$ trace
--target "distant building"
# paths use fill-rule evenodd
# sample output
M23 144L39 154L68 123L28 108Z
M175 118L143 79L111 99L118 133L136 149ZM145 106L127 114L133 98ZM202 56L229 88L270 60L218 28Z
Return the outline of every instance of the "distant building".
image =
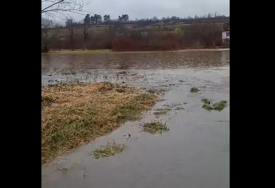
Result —
M224 23L223 28L222 36L222 40L223 44L229 44L230 42L230 22L226 23Z
M230 31L223 31L222 34L222 39L223 43L229 43L230 41Z

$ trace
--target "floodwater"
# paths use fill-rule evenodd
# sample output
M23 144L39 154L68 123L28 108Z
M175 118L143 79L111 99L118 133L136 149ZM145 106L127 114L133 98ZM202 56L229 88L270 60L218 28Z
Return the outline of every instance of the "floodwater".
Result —
M42 86L58 82L69 82L75 80L82 82L92 82L107 81L136 86L143 88L165 89L164 101L159 102L148 112L144 114L141 120L134 122L128 122L107 136L101 137L69 153L59 157L54 161L42 167L42 188L86 188L90 187L99 188L150 188L154 187L163 188L167 187L180 188L229 188L229 108L230 104L229 97L229 51L208 51L144 53L135 53L75 55L42 55ZM121 153L114 156L102 159L94 159L89 155L92 150L113 140L126 145L126 149ZM141 132L140 125L147 121L157 120L167 123L171 130L160 135L152 135ZM223 100L228 100L228 107L221 111L207 111L202 108L201 98L212 99L216 101ZM156 109L169 105L175 108L166 115L156 118L153 113ZM190 93L191 87L199 87L199 93ZM129 133L132 135L128 140L124 135Z

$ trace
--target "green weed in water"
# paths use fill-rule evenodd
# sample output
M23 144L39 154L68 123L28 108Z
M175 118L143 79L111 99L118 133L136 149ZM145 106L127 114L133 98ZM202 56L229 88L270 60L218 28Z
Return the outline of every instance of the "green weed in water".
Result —
M125 149L125 145L123 144L119 144L115 142L110 142L105 146L101 146L93 151L92 151L91 155L96 159L103 158L111 156L115 156L113 155L120 153Z
M143 131L151 134L161 134L161 133L169 131L169 129L167 125L166 126L166 122L165 124L157 121L152 121L154 122L148 122L143 125Z
M224 109L227 105L227 102L225 101L219 101L221 102L217 102L213 104L214 111L215 110L220 111Z
M213 110L220 111L224 109L227 105L227 101L221 100L223 101L212 103L211 102L211 101L207 99L202 99L203 104L204 103L202 107L203 108L207 110Z
M196 87L192 87L190 91L190 92L195 93L196 93L200 90Z
M157 109L153 114L157 117L158 117L162 115L165 115L170 111L172 110L168 108L163 108L165 109Z
M64 167L62 168L57 168L57 170L63 172L67 172L68 170L68 169Z

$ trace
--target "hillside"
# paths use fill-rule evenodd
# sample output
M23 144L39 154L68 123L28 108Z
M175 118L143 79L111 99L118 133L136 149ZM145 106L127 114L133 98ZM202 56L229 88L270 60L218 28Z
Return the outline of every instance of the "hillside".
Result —
M72 22L66 26L61 26L42 29L43 37L43 41L47 41L52 49L114 49L114 44L125 50L132 48L138 49L141 45L143 49L149 50L148 44L151 50L164 49L200 48L205 47L207 48L211 46L221 46L222 43L221 34L225 26L230 24L229 17L220 17L218 18L209 18L185 19L150 20L127 21L111 21L94 24L90 24L76 23ZM169 43L171 47L167 47Z

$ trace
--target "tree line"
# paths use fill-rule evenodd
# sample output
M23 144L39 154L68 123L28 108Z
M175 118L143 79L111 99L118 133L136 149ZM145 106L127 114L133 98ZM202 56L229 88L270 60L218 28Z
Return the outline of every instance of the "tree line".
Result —
M185 18L181 18L176 16L166 17L164 17L160 19L156 17L150 18L140 19L130 20L128 14L125 14L119 15L117 19L111 19L111 16L107 14L102 17L101 15L97 14L92 15L88 14L87 13L83 20L77 22L75 21L71 18L66 20L66 26L68 26L68 21L69 19L70 21L69 22L73 22L73 25L106 25L119 23L123 23L136 24L139 26L145 26L153 24L157 24L159 23L161 24L178 23L180 22L186 24L200 23L217 22L228 21L230 17L222 15L217 15L217 13L209 13L209 14L201 16L189 16Z

